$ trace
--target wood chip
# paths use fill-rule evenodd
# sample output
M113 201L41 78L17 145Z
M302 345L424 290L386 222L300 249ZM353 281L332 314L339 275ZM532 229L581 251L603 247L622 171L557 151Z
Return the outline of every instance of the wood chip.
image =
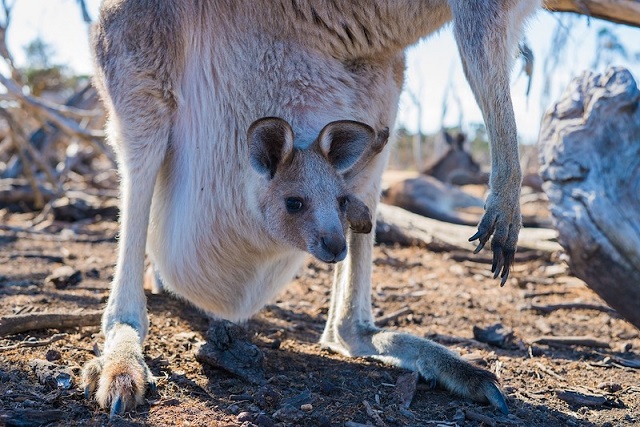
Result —
M395 392L398 400L401 406L405 408L409 408L412 401L415 395L417 387L418 377L418 373L414 372L409 372L403 374L399 376L396 382Z
M372 407L369 403L369 402L365 400L362 402L365 408L366 412L369 417L373 419L374 422L377 427L385 427L387 426L380 416Z

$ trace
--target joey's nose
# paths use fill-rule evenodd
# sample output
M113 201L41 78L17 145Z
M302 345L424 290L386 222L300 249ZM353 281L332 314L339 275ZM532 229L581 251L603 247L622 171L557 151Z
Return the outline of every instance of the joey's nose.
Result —
M337 262L343 260L346 253L346 241L344 236L338 235L331 235L322 237L321 241L323 249L334 257L330 261Z

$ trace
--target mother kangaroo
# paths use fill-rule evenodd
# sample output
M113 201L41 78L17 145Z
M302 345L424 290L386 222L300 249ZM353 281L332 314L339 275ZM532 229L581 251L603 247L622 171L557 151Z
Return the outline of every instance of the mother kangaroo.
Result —
M86 394L94 394L102 407L111 407L111 415L137 406L153 379L142 355L142 344L149 330L143 283L144 258L147 252L166 287L211 314L234 321L248 319L290 281L304 259L305 250L318 254L279 232L269 215L299 217L305 208L313 209L316 195L335 208L304 217L313 222L333 221L331 244L321 239L319 245L333 254L319 258L336 264L328 317L320 344L345 355L370 357L419 372L430 384L439 384L458 395L489 402L506 414L508 407L494 375L467 362L441 345L404 333L376 328L370 308L373 235L347 231L339 209L349 197L337 191L344 188L375 215L388 147L353 175L342 174L355 159L353 146L363 151L363 141L375 142L374 131L393 126L405 71L404 49L452 22L464 70L484 117L491 144L492 171L484 215L474 236L480 250L492 236L493 270L505 282L513 260L521 221L519 199L521 175L509 83L510 69L525 20L541 3L535 0L105 0L91 39L97 71L95 81L108 111L108 136L117 153L121 183L121 230L116 271L102 324L106 339L103 354L85 365L83 375ZM329 159L337 175L299 167L294 175L277 171L306 150L313 153L313 162ZM350 131L324 129L337 120L348 124ZM258 134L247 133L254 121L266 117ZM329 175L333 190L325 190L324 179ZM349 161L335 160L344 152L350 153Z

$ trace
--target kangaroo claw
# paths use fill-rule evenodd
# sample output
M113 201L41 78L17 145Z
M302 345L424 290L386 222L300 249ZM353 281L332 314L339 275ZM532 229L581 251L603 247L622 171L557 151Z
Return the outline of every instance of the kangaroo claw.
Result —
M506 402L505 396L496 384L490 383L485 387L484 394L487 399L491 404L493 406L505 415L509 415L509 409Z
M123 403L122 396L118 395L114 401L112 402L110 414L110 418L112 418L116 415L119 415L123 410Z

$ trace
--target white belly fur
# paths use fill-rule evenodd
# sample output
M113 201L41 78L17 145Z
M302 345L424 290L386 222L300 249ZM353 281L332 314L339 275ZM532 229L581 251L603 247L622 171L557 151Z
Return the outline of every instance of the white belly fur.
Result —
M353 76L338 62L329 58L318 59L276 41L244 53L236 46L226 47L209 40L193 47L181 84L179 104L173 126L169 152L159 176L153 200L147 250L166 287L205 311L230 320L247 319L273 298L293 277L305 259L305 253L274 241L261 226L264 220L252 201L252 186L257 182L255 173L250 169L246 144L246 132L252 121L265 116L279 116L290 122L296 133L296 142L305 144L313 140L323 126L331 120L347 119L360 120L375 127L392 124L399 90L393 82L391 66L370 76ZM254 70L233 68L246 66L247 62L230 60L245 55L255 57L270 49L278 51L268 59L279 58L282 62L269 77L265 75L259 64ZM252 111L239 97L251 97ZM333 77L339 76L348 83L341 86L338 78L325 79L327 75ZM368 85L354 84L353 78L362 78ZM382 103L371 103L370 99L383 99Z

